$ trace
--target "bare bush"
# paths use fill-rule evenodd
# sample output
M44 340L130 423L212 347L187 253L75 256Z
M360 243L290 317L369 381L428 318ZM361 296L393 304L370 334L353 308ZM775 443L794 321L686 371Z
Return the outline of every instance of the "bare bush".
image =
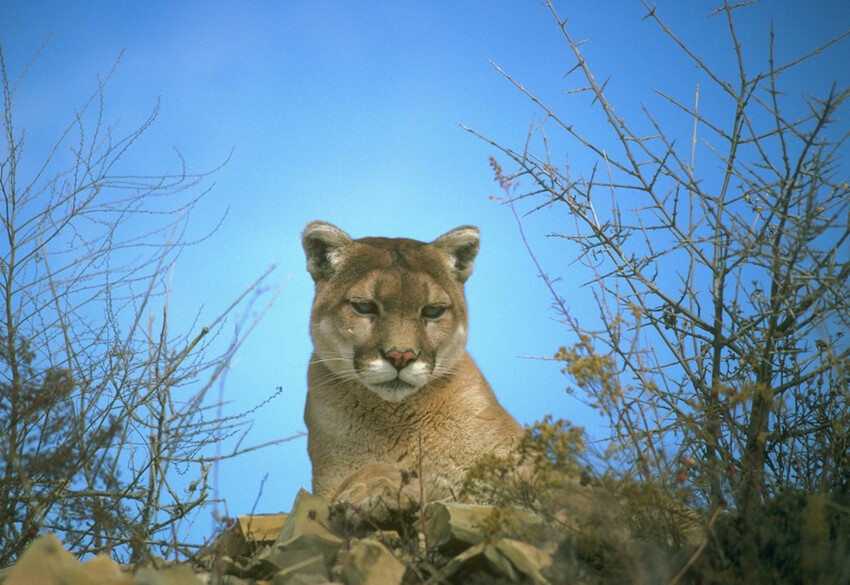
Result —
M850 189L846 169L847 126L838 118L850 91L835 86L823 96L798 96L795 88L782 85L788 71L804 70L848 32L785 64L775 61L773 34L766 69L751 71L738 37L735 15L752 3L724 4L711 16L724 19L729 36L729 60L737 74L730 80L699 57L700 51L684 43L648 2L646 17L689 59L703 79L694 94L684 99L658 91L670 108L662 114L645 109L646 119L636 123L621 116L568 27L551 2L546 2L573 57L565 80L573 100L583 99L609 138L588 137L581 125L565 118L506 72L498 70L541 109L541 117L520 149L489 141L517 167L508 173L494 160L495 173L515 214L563 208L571 228L553 237L570 241L594 276L590 285L599 308L599 327L573 316L543 266L539 271L552 291L560 318L577 340L556 354L584 399L607 415L611 428L611 455L627 476L692 491L696 502L715 508L727 503L744 512L785 489L845 495L850 487L850 390L850 242ZM596 161L589 168L577 169L556 161L560 150L580 150ZM675 141L672 122L693 128L689 141ZM699 105L708 99L714 106L705 114ZM650 136L634 128L649 125Z
M42 529L57 532L76 553L110 550L121 559L144 559L152 545L180 548L184 541L180 526L211 501L208 473L217 456L209 447L221 439L244 431L245 419L241 415L224 416L206 395L219 381L231 358L278 293L265 284L267 272L206 326L193 325L189 332L173 332L169 325L170 278L180 251L203 240L188 240L188 217L206 193L209 173L189 174L179 156L177 173L144 174L128 171L122 160L156 119L157 109L137 128L123 135L105 123L104 90L108 76L60 133L49 153L26 151L25 134L14 126L16 90L22 77L10 78L0 49L3 98L3 138L0 156L0 188L3 198L0 258L0 432L0 566L11 562ZM229 318L236 333L228 340L222 327Z

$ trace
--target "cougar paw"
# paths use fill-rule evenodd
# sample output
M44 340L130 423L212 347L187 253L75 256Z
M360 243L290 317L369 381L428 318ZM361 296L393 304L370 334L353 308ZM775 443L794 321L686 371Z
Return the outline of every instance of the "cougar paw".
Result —
M419 488L415 478L393 466L386 464L365 467L357 471L344 481L338 489L333 499L334 505L343 512L347 521L355 525L366 522L384 525L391 523L400 516L415 511L419 505Z

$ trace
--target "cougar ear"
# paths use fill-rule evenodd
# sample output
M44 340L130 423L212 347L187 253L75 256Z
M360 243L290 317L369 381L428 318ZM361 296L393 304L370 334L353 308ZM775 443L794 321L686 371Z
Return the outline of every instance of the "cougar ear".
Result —
M479 229L474 226L463 226L454 229L437 238L432 244L441 250L447 255L459 281L463 284L472 273L474 261L479 249L480 237Z
M302 245L305 252L307 263L307 268L315 282L331 275L340 261L342 252L352 241L351 237L339 228L329 223L318 221L314 221L307 224L302 233Z

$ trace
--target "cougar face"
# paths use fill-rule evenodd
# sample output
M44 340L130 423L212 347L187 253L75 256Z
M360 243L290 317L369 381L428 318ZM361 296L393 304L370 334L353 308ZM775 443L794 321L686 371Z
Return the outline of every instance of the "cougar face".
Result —
M429 382L451 374L466 343L467 313L462 284L469 275L478 244L478 233L476 228L458 228L430 244L407 239L369 238L354 240L330 224L314 222L305 230L304 245L310 270L316 282L316 292L311 321L315 357L340 379L361 384L385 400L400 401L426 386Z

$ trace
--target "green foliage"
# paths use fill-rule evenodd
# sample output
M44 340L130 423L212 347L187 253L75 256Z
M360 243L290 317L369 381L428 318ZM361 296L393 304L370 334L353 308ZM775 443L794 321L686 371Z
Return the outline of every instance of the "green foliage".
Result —
M484 456L470 472L462 495L475 501L497 504L480 528L489 538L512 537L555 552L555 563L547 572L552 582L613 583L684 583L705 584L844 583L850 576L850 502L846 494L833 495L786 491L750 510L718 509L709 517L694 509L690 491L677 480L674 484L629 480L610 471L604 476L593 476L582 430L550 417L528 428L515 457ZM532 510L543 523L530 522L519 510Z
M83 474L87 474L91 483L104 490L117 490L116 478L109 473L113 444L120 436L120 426L113 416L107 416L103 424L87 426L76 411L75 393L78 389L70 371L53 367L40 374L32 369L33 355L25 350L23 343L16 354L23 360L17 364L19 383L0 381L0 410L3 422L0 438L0 487L0 514L5 529L0 534L0 550L5 557L19 554L38 532L46 517L55 513L70 522L84 522L97 517L96 496L64 498L72 486L84 481ZM11 366L8 353L0 350L0 366L6 372ZM98 465L89 464L94 459L98 459Z
M547 417L527 428L514 453L504 456L489 453L482 456L469 472L460 494L481 502L515 505L536 509L540 501L548 496L552 490L560 488L564 484L565 474L578 475L581 469L580 457L585 451L582 429L574 427L567 421Z
M590 579L585 582L618 583L637 575L671 575L681 561L675 560L680 551L704 538L704 522L700 515L687 507L683 492L648 482L630 481L611 472L597 477L591 470L592 457L587 448L584 431L566 421L547 418L528 427L514 454L502 457L487 454L469 472L461 495L474 501L497 504L482 530L488 535L522 539L548 550L557 550L557 564L551 569L555 583L565 579ZM532 523L517 510L531 510L543 523Z
M612 354L603 355L598 352L591 336L583 333L578 342L569 347L562 346L553 358L564 363L565 367L561 371L574 380L578 388L593 398L589 405L604 413L616 407L617 402L623 398L623 392L619 383L616 361ZM574 389L568 388L569 392L574 393Z
M580 457L585 451L583 430L574 426L568 421L561 419L554 420L551 415L547 415L543 420L530 426L521 441L518 449L521 457L530 460L537 474L546 474L551 471L561 473L574 473L578 471Z
M721 517L713 528L706 551L693 567L693 582L710 584L737 583L765 584L802 583L810 584L845 583L850 581L850 500L844 495L807 494L799 491L787 491L780 494L748 514L733 511Z

